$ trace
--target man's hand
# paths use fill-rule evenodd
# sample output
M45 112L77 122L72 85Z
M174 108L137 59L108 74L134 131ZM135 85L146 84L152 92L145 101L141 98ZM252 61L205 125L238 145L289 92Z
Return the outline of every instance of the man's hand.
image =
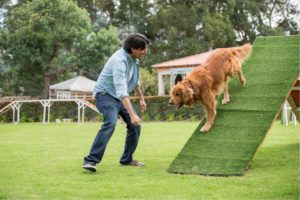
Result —
M130 116L131 120L131 123L135 126L139 126L141 122L140 118L136 115L135 114L132 116Z
M141 89L139 85L138 84L135 88L135 91L139 99L140 107L140 111L143 113L145 110L146 112L147 106L144 99Z
M140 119L133 110L132 107L129 97L125 96L124 98L123 96L122 102L125 107L127 111L130 116L131 120L131 123L135 126L136 126L140 125L141 121Z
M140 99L140 111L143 113L145 110L146 112L147 106L145 102L143 98L141 101Z

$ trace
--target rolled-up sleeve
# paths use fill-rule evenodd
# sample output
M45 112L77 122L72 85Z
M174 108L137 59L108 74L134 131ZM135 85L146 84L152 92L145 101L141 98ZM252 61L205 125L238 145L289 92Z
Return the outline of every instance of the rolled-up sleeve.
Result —
M113 80L116 93L118 99L121 100L125 96L129 96L128 92L127 91L127 87L126 70L126 65L124 61L120 61L122 62L115 63L114 67L113 68Z

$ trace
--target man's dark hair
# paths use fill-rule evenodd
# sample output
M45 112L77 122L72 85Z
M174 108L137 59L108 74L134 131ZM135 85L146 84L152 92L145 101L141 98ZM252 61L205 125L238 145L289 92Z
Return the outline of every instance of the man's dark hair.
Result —
M131 50L131 48L137 49L141 49L142 50L146 48L147 44L151 43L150 42L150 41L145 35L138 33L132 33L134 34L130 34L125 41L123 47L128 53L132 53Z

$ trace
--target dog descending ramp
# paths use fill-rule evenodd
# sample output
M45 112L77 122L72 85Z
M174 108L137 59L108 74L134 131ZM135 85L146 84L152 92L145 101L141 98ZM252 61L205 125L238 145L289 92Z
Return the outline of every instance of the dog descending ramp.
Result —
M231 101L228 105L221 105L222 95L218 100L217 115L212 128L208 133L200 133L199 130L205 122L201 122L188 141L171 165L168 171L173 173L194 174L223 176L244 175L257 149L262 142L265 136L281 108L283 103L287 98L294 83L297 79L299 71L299 48L300 36L280 36L276 37L260 37L255 40L251 57L242 67L246 80L245 88L240 86L237 79L229 81L229 89Z

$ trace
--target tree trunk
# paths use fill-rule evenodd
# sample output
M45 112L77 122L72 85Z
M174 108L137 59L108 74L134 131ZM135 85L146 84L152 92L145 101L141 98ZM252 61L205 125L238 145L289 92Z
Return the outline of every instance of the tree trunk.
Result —
M51 76L49 72L45 72L47 73L44 73L44 91L43 98L47 99L49 98L49 94L51 81Z
M49 57L48 65L45 71L44 72L44 92L43 97L46 99L50 98L49 97L49 93L50 89L51 79L56 73L56 72L53 67L52 63L54 58L57 56L59 49L59 44L54 42L52 52Z

